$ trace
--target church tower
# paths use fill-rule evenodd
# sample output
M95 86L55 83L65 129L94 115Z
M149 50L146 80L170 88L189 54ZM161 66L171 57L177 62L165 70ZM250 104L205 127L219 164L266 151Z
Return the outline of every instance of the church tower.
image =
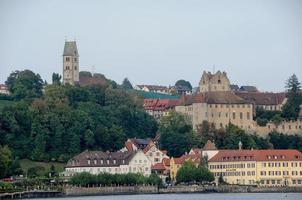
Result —
M65 43L63 55L63 84L68 84L73 85L78 82L79 82L79 56L77 48L76 43L75 41L65 41Z

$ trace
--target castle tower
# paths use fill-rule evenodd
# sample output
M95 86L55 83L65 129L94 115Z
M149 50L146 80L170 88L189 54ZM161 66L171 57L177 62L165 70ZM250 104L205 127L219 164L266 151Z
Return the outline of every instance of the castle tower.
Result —
M199 89L201 93L206 92L225 91L231 91L229 79L228 78L226 72L222 72L218 71L214 74L211 74L211 72L208 72L204 71L200 81L199 84Z
M78 82L79 82L79 56L76 43L75 41L66 41L65 43L63 55L63 84L68 84L73 85Z

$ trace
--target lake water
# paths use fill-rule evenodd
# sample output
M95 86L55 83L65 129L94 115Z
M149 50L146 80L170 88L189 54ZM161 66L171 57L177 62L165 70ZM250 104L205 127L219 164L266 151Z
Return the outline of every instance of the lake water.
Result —
M76 197L54 198L50 200L302 200L302 193L208 193L206 194L159 194L153 195L155 194L145 195L125 195L105 196L94 196Z

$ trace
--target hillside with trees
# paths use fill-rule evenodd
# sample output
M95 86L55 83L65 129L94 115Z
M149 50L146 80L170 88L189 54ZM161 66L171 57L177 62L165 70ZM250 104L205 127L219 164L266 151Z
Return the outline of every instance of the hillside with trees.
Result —
M71 157L87 149L108 151L115 151L123 147L124 141L128 138L132 137L145 138L153 138L157 130L157 122L143 110L142 103L142 99L133 93L128 93L120 89L114 89L110 81L105 85L78 86L62 85L58 75L53 75L54 83L51 85L46 85L39 75L29 70L12 72L6 82L13 98L13 103L3 107L0 113L0 145L6 145L11 152L10 160L27 158L36 161L56 161L65 162Z

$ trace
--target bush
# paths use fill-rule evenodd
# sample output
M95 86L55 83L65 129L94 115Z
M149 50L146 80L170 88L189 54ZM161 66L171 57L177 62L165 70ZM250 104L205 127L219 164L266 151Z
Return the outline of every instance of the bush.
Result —
M197 182L202 183L207 182L211 182L215 180L214 175L204 166L199 165L197 168L193 163L192 164L189 160L188 162L185 162L182 167L178 170L176 177L177 183L186 183Z
M148 177L146 177L140 174L129 173L125 174L115 174L103 173L96 175L91 174L87 172L83 172L75 175L69 180L69 183L73 185L78 185L84 187L92 186L96 186L103 185L101 186L122 185L135 185L150 184L159 185L161 184L161 180L156 174L152 174Z

